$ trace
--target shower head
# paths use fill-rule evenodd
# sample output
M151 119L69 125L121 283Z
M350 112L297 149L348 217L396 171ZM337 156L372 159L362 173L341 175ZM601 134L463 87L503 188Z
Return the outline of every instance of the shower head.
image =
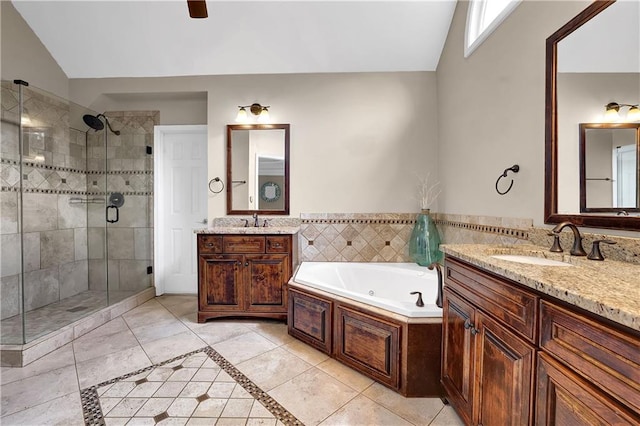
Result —
M88 126L97 131L103 130L104 129L104 125L100 119L96 116L86 114L83 116L83 120Z
M95 116L88 114L83 115L83 120L88 126L97 131L104 130L104 125L100 118L103 117L110 131L116 135L120 135L120 130L114 130L111 126L107 118L104 114L99 114Z

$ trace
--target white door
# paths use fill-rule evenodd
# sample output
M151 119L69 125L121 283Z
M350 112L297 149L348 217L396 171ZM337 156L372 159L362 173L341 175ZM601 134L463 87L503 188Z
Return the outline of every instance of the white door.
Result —
M195 229L207 228L207 126L186 126L155 126L155 143L156 147L154 169L155 205L155 265L157 294L170 293L197 294L197 254Z

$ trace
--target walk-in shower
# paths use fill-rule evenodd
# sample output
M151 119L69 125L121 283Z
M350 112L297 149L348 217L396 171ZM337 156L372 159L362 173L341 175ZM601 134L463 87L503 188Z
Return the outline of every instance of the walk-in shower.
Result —
M152 286L152 166L153 125L157 123L157 112L108 112L100 114L19 81L2 81L2 138L0 154L1 274L0 336L2 345L24 345ZM112 206L117 204L118 216L116 221Z

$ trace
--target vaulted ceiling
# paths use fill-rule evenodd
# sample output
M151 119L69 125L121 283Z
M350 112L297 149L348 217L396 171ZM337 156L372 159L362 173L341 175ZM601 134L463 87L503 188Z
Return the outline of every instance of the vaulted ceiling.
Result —
M208 19L189 19L186 0L153 1L149 0L123 1L105 0L61 1L12 0L15 7L52 55L69 78L134 77L245 74L404 71L432 71L436 69L447 35L455 7L456 0L404 1L222 1L208 0Z

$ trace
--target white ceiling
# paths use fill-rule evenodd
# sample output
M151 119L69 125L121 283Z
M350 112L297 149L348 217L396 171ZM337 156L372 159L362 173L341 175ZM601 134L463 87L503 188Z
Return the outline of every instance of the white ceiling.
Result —
M43 1L13 0L15 7L52 55L69 78L136 77L236 74L403 71L435 71L453 16L456 0L402 1L225 1L207 0L209 19L189 19L186 0L153 1L149 0L125 1L103 0L66 1L56 0Z

